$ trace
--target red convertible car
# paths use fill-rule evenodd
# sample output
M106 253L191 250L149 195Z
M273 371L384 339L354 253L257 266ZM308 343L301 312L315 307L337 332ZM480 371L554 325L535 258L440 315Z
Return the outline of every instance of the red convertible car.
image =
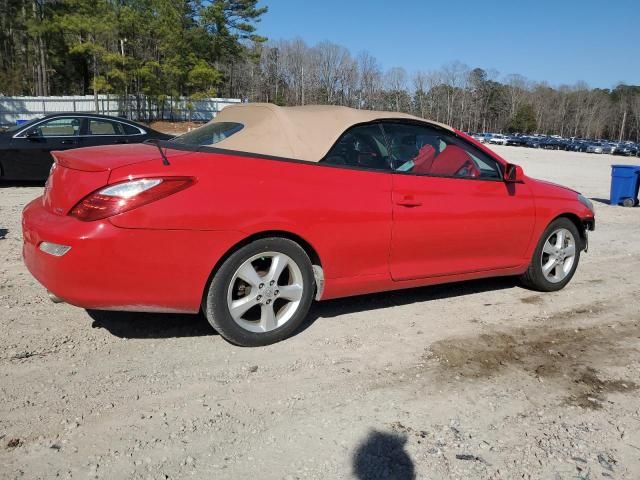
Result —
M573 190L527 177L520 168L459 131L437 123L399 113L365 111L333 106L279 107L267 103L226 107L211 123L175 139L148 144L94 147L54 153L55 161L43 195L27 205L23 213L24 263L54 298L88 309L171 312L203 312L215 329L230 342L247 347L270 344L290 336L303 321L313 301L411 287L496 276L519 276L526 286L543 291L561 290L572 278L595 222L592 202Z

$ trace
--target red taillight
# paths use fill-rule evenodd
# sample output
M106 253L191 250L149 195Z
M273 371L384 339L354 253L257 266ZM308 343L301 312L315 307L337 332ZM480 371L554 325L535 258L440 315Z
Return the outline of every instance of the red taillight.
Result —
M194 183L194 179L190 177L161 177L159 178L145 178L132 180L110 185L90 194L73 207L69 214L82 221L95 221L119 214L168 196L186 188Z

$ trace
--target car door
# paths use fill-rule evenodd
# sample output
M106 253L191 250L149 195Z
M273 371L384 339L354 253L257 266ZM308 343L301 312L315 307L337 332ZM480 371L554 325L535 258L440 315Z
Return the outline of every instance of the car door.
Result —
M83 134L83 139L85 146L93 146L117 144L123 144L128 143L128 137L121 122L114 121L107 119L96 117L87 117L86 122L86 129Z
M392 216L391 197L392 174L383 133L379 124L374 123L354 126L343 133L319 164L336 168L317 169L308 186L298 183L296 190L302 189L310 201L321 202L324 208L316 213L314 208L308 207L311 218L324 219L313 223L311 237L326 245L331 245L326 254L327 262L325 274L328 278L373 278L377 276L388 281L388 258L390 245ZM307 200L299 201L300 209Z
M462 139L434 127L404 124L385 124L384 128L390 145L394 171L392 192L393 212L392 237L390 255L390 270L392 278L397 281L499 269L521 265L534 227L534 208L532 194L526 184L507 183L503 181L501 164Z
M3 164L5 177L15 179L43 180L47 178L53 161L50 152L54 150L64 150L81 146L81 140L80 133L82 125L82 119L77 117L55 117L36 124L16 134L11 140Z

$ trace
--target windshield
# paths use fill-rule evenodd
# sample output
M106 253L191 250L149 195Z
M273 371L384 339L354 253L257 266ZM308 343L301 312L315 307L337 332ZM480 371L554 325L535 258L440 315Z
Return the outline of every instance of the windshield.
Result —
M210 123L170 140L172 142L188 145L199 146L206 146L215 144L227 138L241 130L245 125L233 122Z

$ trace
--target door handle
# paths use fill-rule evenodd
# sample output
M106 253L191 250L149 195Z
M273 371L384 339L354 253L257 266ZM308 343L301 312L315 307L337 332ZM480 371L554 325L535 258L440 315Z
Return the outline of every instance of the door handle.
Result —
M403 198L396 201L397 205L409 208L421 206L422 202L412 197L408 196Z
M118 139L114 140L114 143L119 144L126 144L127 142L127 140L123 139Z
M61 140L60 144L74 144L76 143L75 140Z

